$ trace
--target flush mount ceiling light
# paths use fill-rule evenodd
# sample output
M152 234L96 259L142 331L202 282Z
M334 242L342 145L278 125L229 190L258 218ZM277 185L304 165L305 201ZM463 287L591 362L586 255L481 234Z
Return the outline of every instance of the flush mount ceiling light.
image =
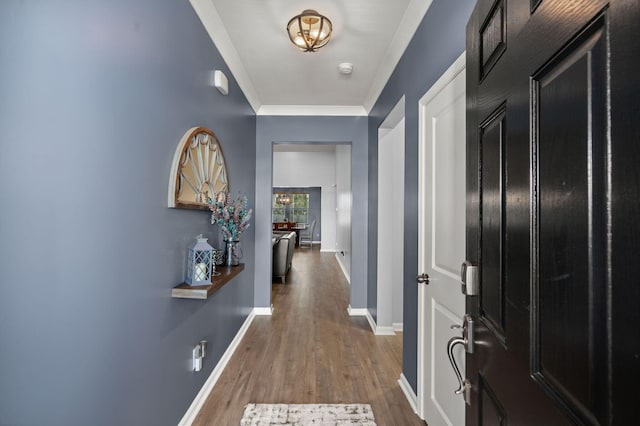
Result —
M287 25L287 29L290 40L301 50L307 52L315 52L329 42L332 31L332 25L330 20L316 11L315 10L307 9L300 14L292 18Z

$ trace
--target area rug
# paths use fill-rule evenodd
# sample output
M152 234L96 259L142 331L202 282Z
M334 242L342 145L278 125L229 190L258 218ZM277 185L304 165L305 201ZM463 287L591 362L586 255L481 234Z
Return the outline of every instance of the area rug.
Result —
M349 425L376 426L372 410L370 404L247 404L240 426L257 426L276 425L299 426L315 425L322 426L345 426Z

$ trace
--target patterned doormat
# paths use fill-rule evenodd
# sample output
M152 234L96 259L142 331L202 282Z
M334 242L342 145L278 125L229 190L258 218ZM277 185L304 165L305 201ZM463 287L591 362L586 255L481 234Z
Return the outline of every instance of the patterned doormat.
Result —
M249 426L283 425L294 426L305 426L309 425L334 426L358 425L363 426L377 426L370 404L247 404L240 426Z

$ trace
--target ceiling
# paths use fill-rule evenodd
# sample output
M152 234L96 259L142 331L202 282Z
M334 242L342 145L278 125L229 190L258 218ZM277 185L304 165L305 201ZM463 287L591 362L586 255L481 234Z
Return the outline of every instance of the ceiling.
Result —
M208 32L257 114L266 115L367 115L379 95L431 3L431 0L325 0L313 2L308 0L190 0L193 6ZM334 29L331 41L316 53L306 53L298 50L289 40L286 30L287 21L305 9L314 9L331 20ZM353 73L347 76L338 73L338 63L349 62L353 64Z

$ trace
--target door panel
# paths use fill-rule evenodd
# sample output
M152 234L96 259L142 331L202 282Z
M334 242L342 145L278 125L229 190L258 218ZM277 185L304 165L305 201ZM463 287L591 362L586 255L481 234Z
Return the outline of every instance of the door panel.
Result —
M447 425L459 425L464 423L464 402L462 397L453 393L459 385L448 358L447 341L460 333L450 327L462 323L465 306L464 296L460 290L460 266L464 260L465 250L465 161L465 85L464 56L461 56L420 101L419 190L419 274L428 273L429 284L419 284L418 327L418 413L430 426ZM464 349L457 345L453 354L459 365L464 366Z
M482 186L481 193L483 218L481 231L483 237L481 241L483 266L481 273L482 292L480 296L480 317L502 343L505 344L504 329L503 261L502 260L504 231L502 218L504 201L503 193L504 185L503 154L504 148L505 116L504 105L499 110L484 122L481 126L480 134L481 170L480 170Z
M488 14L482 27L479 34L481 41L481 50L480 54L481 58L481 75L483 79L497 62L499 58L506 49L506 13L504 0L499 0L494 5Z
M460 397L452 393L459 386L446 354L447 343L455 333L449 328L453 324L459 324L463 321L459 313L454 313L436 300L431 299L428 304L431 309L428 325L430 329L429 356L430 362L428 378L430 408L425 416L429 425L435 425L442 424L457 425L464 421L463 403ZM460 365L464 367L464 348L457 347L453 355ZM438 412L428 412L434 408Z
M553 425L564 424L635 424L640 396L636 389L640 370L640 313L640 280L633 268L640 254L640 144L636 142L640 131L640 41L640 2L629 0L479 0L467 27L467 259L481 267L480 296L467 296L466 309L477 322L475 353L466 355L466 371L473 388L465 421L470 425L483 424Z
M464 201L465 185L463 173L464 143L452 143L452 141L465 141L464 127L460 122L465 110L464 85L464 75L460 75L454 83L459 89L450 86L441 96L450 97L431 113L430 132L432 136L430 158L432 162L429 166L431 178L429 184L433 198L430 205L432 221L431 228L431 269L447 276L455 282L459 281L460 267L464 254L461 248L465 238L464 225ZM458 289L456 296L460 294Z
M594 423L606 420L606 356L599 348L606 347L606 289L609 283L602 260L606 260L606 224L610 222L607 210L599 208L608 204L605 178L610 160L606 150L606 112L609 102L605 88L607 55L605 27L606 13L583 32L532 80L532 98L536 106L532 119L537 131L533 134L534 182L536 215L533 227L538 238L534 261L534 301L533 322L536 332L532 350L533 372L551 395L558 398L581 418Z
M502 406L491 389L480 374L478 383L480 398L480 408L481 424L486 425L502 426L507 424L506 415Z

